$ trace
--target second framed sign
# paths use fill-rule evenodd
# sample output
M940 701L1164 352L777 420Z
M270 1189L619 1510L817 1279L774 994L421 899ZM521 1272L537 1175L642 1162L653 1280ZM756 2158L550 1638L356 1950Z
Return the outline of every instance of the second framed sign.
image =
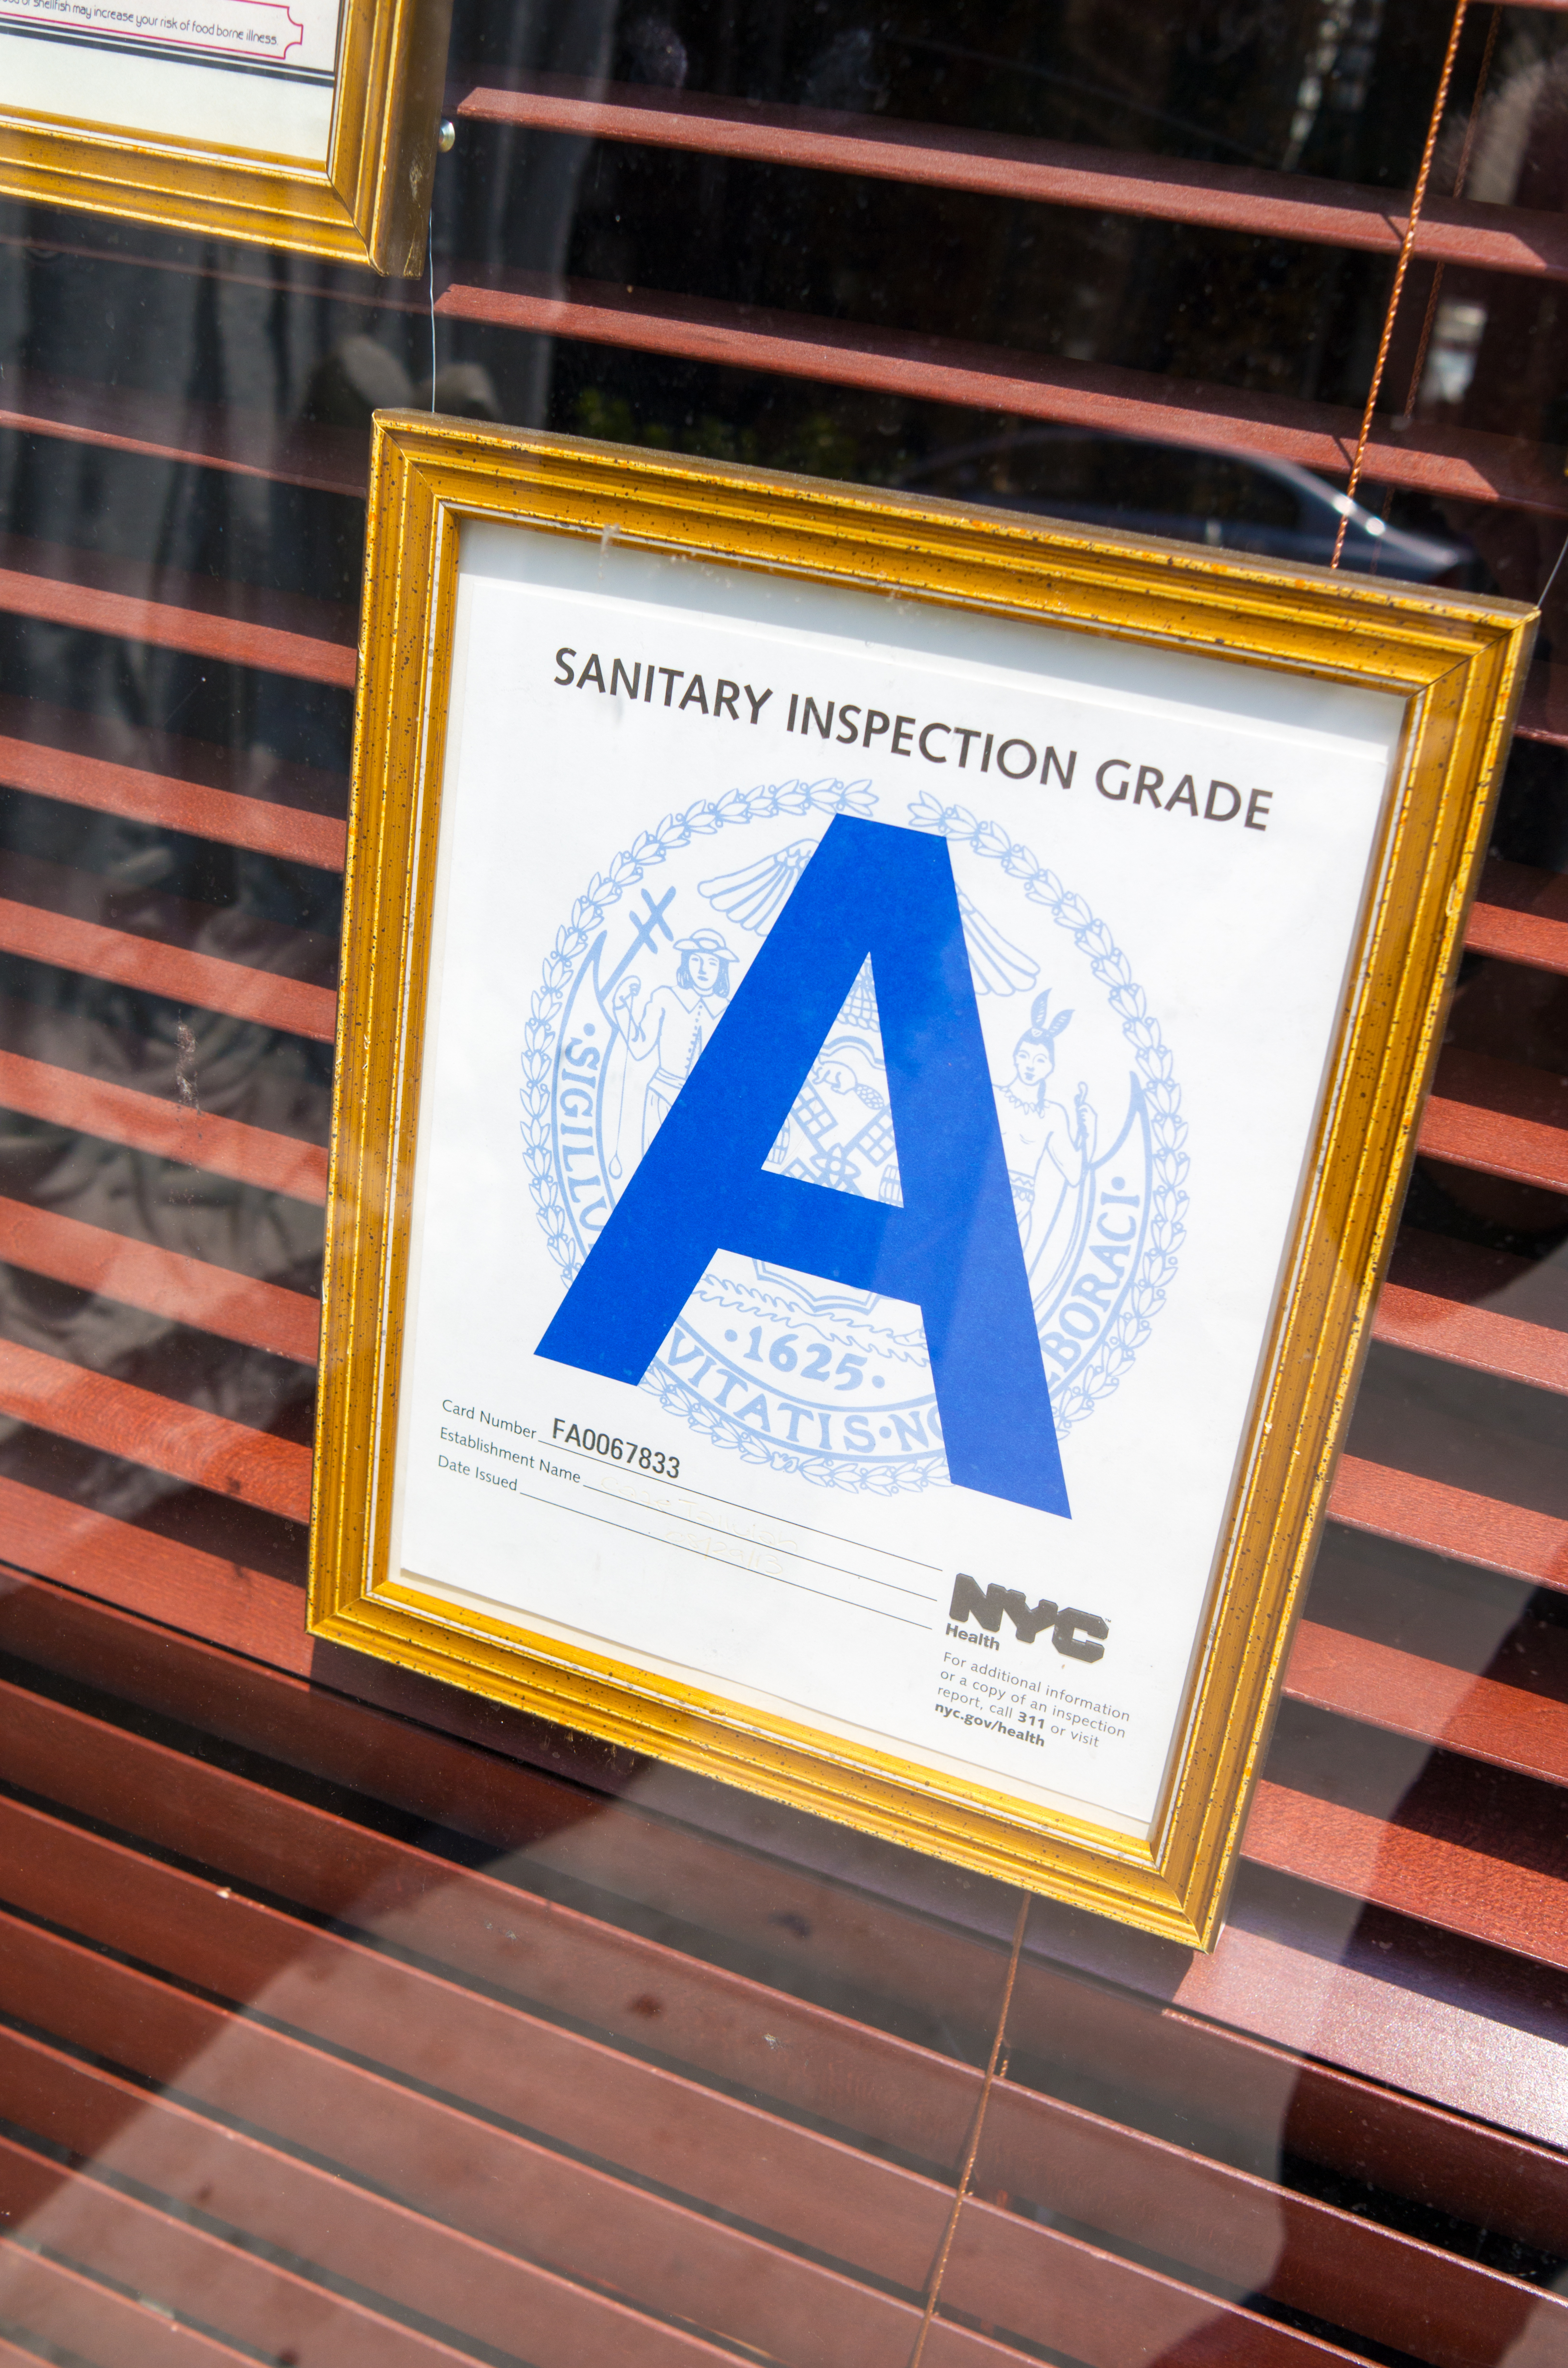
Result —
M1528 610L757 473L391 416L375 444L333 1173L311 1620L315 1632L1187 1942L1211 1942L1399 1193L1532 620Z
M381 272L411 277L424 268L451 0L208 0L194 11L167 0L132 8L107 0L0 0L0 194L369 265Z

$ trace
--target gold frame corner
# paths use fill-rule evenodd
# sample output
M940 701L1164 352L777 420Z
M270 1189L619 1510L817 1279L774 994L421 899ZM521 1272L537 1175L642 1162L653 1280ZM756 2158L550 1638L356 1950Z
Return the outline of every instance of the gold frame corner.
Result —
M319 169L295 159L201 141L172 141L82 120L0 109L0 197L106 216L174 233L203 233L369 268L386 277L416 277L426 268L428 221L452 0L343 0L328 154Z

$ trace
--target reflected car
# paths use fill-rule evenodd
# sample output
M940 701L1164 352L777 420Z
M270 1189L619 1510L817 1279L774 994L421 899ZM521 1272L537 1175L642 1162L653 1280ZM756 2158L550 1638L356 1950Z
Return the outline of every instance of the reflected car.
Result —
M1042 516L1313 564L1330 563L1342 517L1347 522L1341 567L1422 583L1467 581L1476 555L1467 541L1399 529L1301 466L1267 456L1152 441L1070 427L1026 430L937 453L899 476L900 488L1039 513Z

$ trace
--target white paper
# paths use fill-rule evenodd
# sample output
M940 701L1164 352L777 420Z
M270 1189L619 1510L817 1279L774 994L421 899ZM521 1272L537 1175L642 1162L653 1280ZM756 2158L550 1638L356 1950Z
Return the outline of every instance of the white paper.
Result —
M0 90L6 111L36 113L176 143L198 142L324 165L328 149L339 25L339 0L202 0L202 6L119 6L117 0L0 0Z
M1144 1836L1159 1813L1347 982L1401 714L1382 694L889 598L485 525L466 529L458 608L394 1500L395 1569L430 1592L518 1615L528 1629L1012 1796ZM724 1245L639 1387L540 1358L533 1351L706 1043L836 812L944 838L950 856L1072 1511L1064 1518L949 1482L918 1309L787 1271ZM767 1159L774 1170L898 1205L901 1169L881 1075L874 975L858 981ZM1072 1617L1032 1634L988 1589Z

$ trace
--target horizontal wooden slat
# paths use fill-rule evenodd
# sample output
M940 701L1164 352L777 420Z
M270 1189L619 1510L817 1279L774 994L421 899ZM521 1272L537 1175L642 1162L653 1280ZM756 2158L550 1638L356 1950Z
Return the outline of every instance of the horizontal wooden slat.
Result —
M278 1934L276 1914L169 1870L120 1871L118 1845L49 1826L36 1810L0 1818L14 1897L55 1918L73 1896L93 1900L92 1929L116 1947L144 1954L153 1927L156 1961L186 1982L256 1998L269 2019L458 2098L907 2288L920 2286L947 2209L943 2188L675 2076L332 1936ZM1497 2326L1529 2298L1528 2290L1352 2216L1035 2092L1014 2088L996 2095L979 2171L982 2188L1002 2187L1232 2284L1245 2283L1379 2340L1412 2345L1446 2368L1490 2368ZM442 2135L449 2114L253 2025L227 2028L221 2011L44 1934L0 1918L0 1999L7 2011L215 2110L263 2126L482 2235L506 2241L485 2197L517 2210L533 2174L512 2143L476 2130L465 2142ZM977 2100L978 2074L903 2041L880 2039L882 2079L908 2095L903 2141L938 2107L946 2150L955 2157ZM820 2010L811 2013L816 2094L851 2111L862 2046L855 2025ZM1083 2288L1083 2261L1074 2250L1043 2260L1036 2230L995 2225L989 2249L1035 2248L1034 2287ZM1116 2278L1099 2263L1078 2305L1115 2313ZM1066 2340L1037 2305L1009 2323L1040 2342ZM454 2143L465 2153L465 2178L431 2192L426 2184ZM1120 2368L1103 2331L1074 2353ZM234 1961L247 1936L270 1945L242 1977ZM131 1929L116 1917L145 1880ZM799 2010L780 2000L787 2032ZM768 2027L780 2018L758 1998Z
M0 2340L0 2362L4 2368L36 2368L40 2353L35 2350L25 2350L8 2340ZM226 2354L221 2350L214 2355L219 2359L234 2356ZM164 2368L161 2362L158 2368Z
M941 2289L943 2310L963 2311L1009 2329L1037 2328L1057 2354L1089 2359L1096 2323L1072 2295L1040 2292L1038 2262L1030 2257L1028 2231L1018 2216L970 2196L960 2213ZM1219 2326L1193 2325L1187 2340L1159 2351L1163 2331L1152 2324L1138 2329L1148 2348L1119 2351L1118 2368L1131 2358L1170 2363L1170 2368L1205 2368L1208 2362L1234 2358L1238 2368L1257 2368L1280 2356L1284 2328L1254 2325L1249 2349L1223 2347ZM1495 2317L1475 2356L1496 2358L1495 2343L1528 2326L1541 2362L1553 2359L1568 2333L1568 2305L1523 2286L1511 2294L1492 2296ZM1437 2310L1423 2328L1418 2296L1405 2295L1404 2323L1422 2345L1415 2357L1451 2364L1459 2355L1449 2345ZM1342 2262L1341 2295L1353 2305L1360 2301L1357 2266L1348 2257ZM1233 2275L1245 2275L1250 2249L1241 2230ZM1385 2318L1397 2313L1396 2298L1385 2294ZM1259 2252L1267 2249L1259 2229ZM1333 2357L1351 2357L1335 2347Z
M96 811L118 814L133 823L172 830L327 870L342 870L347 844L347 825L335 817L187 780L37 741L0 734L0 782L11 787Z
M0 2317L19 2325L35 2342L62 2349L74 2358L102 2364L102 2368L249 2368L254 2357L170 2318L165 2309L145 2304L62 2262L13 2243L0 2244ZM39 2354L0 2343L0 2361L6 2368L37 2368Z
M1568 1268L1553 1257L1525 1257L1453 1236L1437 1235L1406 1222L1399 1229L1389 1268L1390 1279L1401 1287L1483 1313L1504 1313L1533 1328L1568 1333Z
M175 2092L180 2102L244 2120L287 2143L374 2177L377 2183L448 2218L507 2243L526 2233L516 2216L539 2159L494 2120L548 2137L843 2261L871 2268L906 2288L921 2284L949 2204L942 2184L591 2039L336 1935L314 1932L198 1878L145 1864L153 1898L121 1930L134 1947L182 1980L263 2001L267 2022L234 2021L226 2009L9 1916L0 1917L0 1992L9 2014ZM64 1904L50 1850L61 1852L77 1878L105 1887L89 1920L101 1935L113 1930L142 1869L124 1850L28 1811L7 1821L22 1899ZM903 2046L901 2067L915 2082L931 2070L952 2096L954 2159L980 2083L970 2068ZM460 2109L476 2105L491 2124L465 2124ZM166 1921L150 1937L147 1907L156 1903ZM463 2169L447 2177L455 2149Z
M1403 1543L1539 1586L1568 1592L1568 1522L1346 1454L1339 1460L1330 1502L1330 1517L1347 1527Z
M358 2057L415 2059L439 2082L440 2100L411 2090L277 2031L235 2023L146 1979L6 1918L0 1982L11 2012L173 2087L180 2101L250 2123L483 2239L627 2281L643 2223L674 2236L670 2213L525 2138L464 2116L452 2096L685 2195L696 2192L731 2215L914 2292L923 2285L949 2206L948 2187L567 2032L475 2000L494 2030L481 2043L467 1995L446 1985L388 1980L346 1944L293 1967L263 1993L269 2021L323 2020L311 1997L345 1981L360 2011L337 1998L324 2018ZM1316 2252L1318 2275L1299 2264L1297 2281L1326 2302L1335 2235L1341 2286L1346 2248L1370 2256L1386 2293L1369 2311L1378 2324L1413 2331L1410 2283L1424 2273L1428 2297L1418 2317L1435 2330L1442 2368L1491 2368L1488 2339L1529 2294L1501 2279L1273 2189L1083 2113L1018 2094L1016 2107L1046 2119L994 2152L994 2167L1030 2178L1065 2211L1089 2133L1109 2218L1178 2260L1187 2234L1219 2265L1217 2205L1251 2205L1261 2273L1272 2268L1281 2209L1302 2253ZM813 2312L830 2300L816 2276L768 2257L768 2248L687 2218L682 2280L704 2323L723 2333L759 2324L771 2358L855 2360L856 2328L879 2351L882 2312L837 2283L840 2324L830 2336ZM1099 2249L1005 2217L989 2229L991 2259L1021 2248L1030 2258L1032 2296L1011 2325L1037 2340L1062 2339L1040 2305L1045 2292L1094 2330L1073 2346L1080 2359L1117 2368L1153 2309L1168 2338L1174 2297ZM1255 2321L1209 2303L1200 2306L1208 2341L1237 2358L1314 2359L1289 2344L1278 2351ZM1138 2200L1118 2184L1115 2164L1148 2164ZM910 2050L903 2068L912 2080L946 2065ZM732 2293L736 2265L752 2259L751 2293ZM639 2288L652 2300L649 2277L671 2277L651 2256ZM1104 2221L1081 2192L1077 2218ZM1174 2209L1170 2187L1195 2189Z
M139 988L177 1003L224 1013L320 1042L332 1042L335 1031L336 996L330 990L296 979L235 963L0 895L0 951Z
M1440 1055L1433 1090L1420 1121L1419 1147L1426 1156L1568 1195L1568 1082L1541 1070L1449 1046Z
M291 2362L294 2368L472 2368L472 2354L404 2325L142 2200L85 2176L68 2177L59 2162L0 2135L0 2224L37 2243L45 2242L129 2294L144 2295L152 2310L177 2311L212 2328L222 2328L254 2358ZM33 2254L8 2244L0 2248L0 2313L15 2276L20 2295L47 2326L63 2305L40 2283ZM171 2349L158 2367L177 2368L180 2352ZM100 2355L100 2368L121 2368L117 2354Z
M713 2356L713 2346L638 2315L638 2305L676 2309L688 2326L767 2336L769 2355L791 2368L905 2368L919 2317L912 2306L567 2157L515 2137L506 2146L510 2184L489 2192L490 2215L510 2214L514 2239L532 2260L277 2149L21 2036L0 2030L0 2070L11 2119L188 2210L194 2203L259 2246L280 2248L325 2273L538 2368L576 2368L584 2357L606 2358L602 2298L568 2281L586 2276L619 2290L619 2360L655 2368ZM437 2107L444 2138L424 2175L452 2189L460 2215L479 2203L469 2173L483 2137L460 2116ZM954 2332L941 2348L954 2364L1000 2362L998 2346ZM553 2328L538 2291L541 2260L566 2311ZM334 2151L355 2150L354 2132L338 2128ZM1276 2353L1280 2361L1312 2359L1313 2347ZM54 2210L69 2225L72 2191L65 2191ZM369 2106L371 2081L358 2084L361 2106ZM1135 2288L1146 2281L1129 2270L1121 2282Z
M1513 863L1494 855L1488 858L1466 929L1466 950L1562 974L1568 974L1568 876Z
M320 1303L307 1294L246 1276L54 1212L0 1197L0 1258L37 1274L137 1306L155 1315L314 1366L319 1338Z
M492 2140L437 2105L451 2130L422 2175L447 2193L447 2209L502 2215L535 2260L528 2260L301 2160L20 2035L0 2030L0 2066L13 2118L106 2170L233 2226L253 2243L306 2259L326 2272L512 2354L524 2327L528 2359L550 2368L605 2358L602 2297L573 2285L564 2324L551 2325L548 2303L562 2301L561 2275L609 2277L621 2293L677 2311L687 2324L765 2334L768 2356L801 2368L904 2368L918 2325L918 2308L524 2139ZM986 2213L970 2228L965 2252L1012 2260L1015 2301L1027 2324L1040 2318L1094 2368L1118 2368L1131 2355L1154 2357L1203 2332L1205 2357L1243 2368L1297 2368L1352 2357L1338 2347L1258 2318L1055 2230ZM621 2309L616 2359L653 2367L711 2355L708 2344ZM1006 2357L1006 2349L968 2328L939 2321L926 2354L943 2368L974 2368ZM62 2189L42 2218L47 2236L67 2245L83 2191L80 2180ZM512 2179L482 2195L474 2158L505 2144ZM940 2227L943 2190L926 2186L933 2237ZM540 2309L539 2255L559 2272ZM363 2139L338 2121L334 2151ZM1033 2281L1017 2277L1017 2254L1027 2248ZM363 2110L371 2084L362 2076L358 2099Z
M1385 1285L1377 1305L1373 1336L1384 1345L1401 1348L1559 1393L1568 1393L1568 1335L1391 1282Z
M1291 1699L1558 1785L1568 1785L1568 1701L1451 1666L1304 1618L1298 1627L1287 1672L1286 1691Z
M471 120L906 183L1312 243L1395 256L1404 233L1407 217L1387 191L1328 180L1127 152L681 91L593 82L557 74L535 74L465 89L453 111ZM1568 280L1568 227L1560 216L1431 197L1420 219L1414 250L1416 260Z
M1414 1918L1568 1972L1568 1872L1494 1855L1487 1846L1486 1819L1472 1815L1466 1840L1387 1819L1345 1803L1295 1791L1265 1777L1255 1794L1244 1844L1248 1856L1259 1863L1358 1898L1373 1898Z
M309 1521L312 1452L301 1445L260 1432L208 1410L187 1406L13 1342L0 1339L0 1414L293 1520Z
M201 1170L324 1205L326 1192L327 1154L323 1147L0 1049L0 1104L25 1115L127 1145Z
M150 882L125 879L115 866L106 872L23 850L13 845L0 852L0 893L19 905L95 925L232 965L333 989L335 985L338 954L337 931L293 926L259 910L244 895L220 904L190 897Z
M306 1633L302 1588L268 1572L254 1569L0 1474L0 1560L13 1567L45 1576L106 1602L121 1602L174 1630L198 1636L214 1631L234 1650L302 1678L312 1667L312 1644Z
M906 398L1065 423L1162 441L1263 452L1321 471L1348 474L1360 425L1351 411L1297 399L1257 394L1108 365L1092 364L811 316L528 272L452 282L436 304L442 316L738 369L854 386ZM1556 516L1568 515L1563 452L1553 447L1522 450L1515 438L1423 423L1401 436L1375 432L1365 450L1363 478L1468 501L1504 503Z
M336 1941L314 1943L265 1988L267 2016L426 2080L487 2111L905 2286L920 2285L947 2207L941 2187L613 2051ZM1347 2255L1366 2258L1350 2322L1375 2338L1408 2341L1418 2320L1409 2299L1415 2279L1425 2286L1419 2318L1435 2359L1489 2364L1496 2325L1519 2291L1398 2237L1051 2100L1013 2089L988 2135L981 2185L1002 2185L1233 2283L1255 2228L1256 2286L1271 2289L1281 2217L1290 2231L1291 2271L1282 2299L1343 2317ZM431 2111L415 2097L387 2106L363 2078L271 2032L226 2026L222 2014L55 1939L7 1923L0 1953L0 1992L11 2012L173 2087L187 2099L253 2122L317 2153L360 2167L410 2201L407 2182L443 2151ZM966 2068L903 2044L901 2071L910 2084L937 2082L971 2112L979 2078ZM505 2163L506 2146L480 2130L467 2143L470 2170L513 2209L524 2172ZM476 2223L453 2183L428 2206L472 2229ZM205 1957L177 1965L186 1979L209 1979L213 1964ZM1046 2340L1028 2313L1012 2324ZM209 1916L233 1922L202 1887ZM1103 2358L1103 2342L1076 2351Z
M273 413L250 410L240 404L208 404L141 389L49 378L13 370L0 384L0 428L35 435L362 499L367 483L367 440L354 430L304 423L284 424Z
M351 620L325 603L167 570L156 570L54 544L0 536L0 609L42 621L136 641L230 664L351 689L357 675Z
M331 1916L351 1899L400 1903L398 1934L415 1955L642 2044L734 2087L838 2123L906 2156L955 2165L968 2125L975 2077L959 2063L621 1930L372 1837L291 1811L234 1778L219 1789L233 1802L213 1826L210 1778L148 1748L159 1775L137 1778L149 1752L90 1732L77 1743L81 1715L22 1699L1 1726L14 1782L70 1798L86 1814L112 1796L128 1812L225 1863L238 1848L254 1878ZM790 1869L619 1809L582 1821L582 1796L538 1772L237 1661L233 1656L36 1585L0 1598L4 1648L173 1716L197 1712L206 1731L260 1748L442 1823L602 1882L609 1869L584 1861L579 1839L620 1832L629 1868L665 1869L682 1911L750 1936L777 1930L779 1915L828 1938L838 1896ZM1020 2042L1114 2082L1129 2076L1207 2122L1239 2116L1238 2140L1272 2157L1286 2112L1300 2151L1555 2250L1568 2236L1568 2160L1404 2097L1025 1959L1014 2026ZM429 1970L410 1987L382 1958L351 1980L351 1942L312 1937L307 1954L278 1910L233 1898L215 1918L210 1886L134 1858L117 1873L122 1846L75 1834L28 1839L39 1812L17 1810L0 1853L30 1913L70 1925L222 1997L269 1996L269 2011L334 2044L357 2026L411 2076L449 2089L456 2077L449 2051L469 2032L475 2062L523 2081L544 2059L492 2033L484 2009L448 2003L434 2017L449 2055L440 2074L420 2054L415 1993L441 1978ZM998 1955L859 1894L847 1930L865 1954L836 1974L884 1990L911 1966L910 2003L957 2020L983 2014L1001 1977ZM1210 1977L1248 1943L1233 1927L1204 1966ZM1273 1952L1269 1995L1289 1995L1289 1952ZM517 2119L532 2124L542 2108L517 2092ZM1401 2036L1415 2032L1420 2002L1407 2000ZM1040 2169L1002 2180L1027 2193Z
M1380 1342L1561 1394L1568 1392L1568 1274L1516 1258L1404 1228L1399 1237L1374 1316L1374 1336ZM1483 1303L1506 1295L1508 1311Z

